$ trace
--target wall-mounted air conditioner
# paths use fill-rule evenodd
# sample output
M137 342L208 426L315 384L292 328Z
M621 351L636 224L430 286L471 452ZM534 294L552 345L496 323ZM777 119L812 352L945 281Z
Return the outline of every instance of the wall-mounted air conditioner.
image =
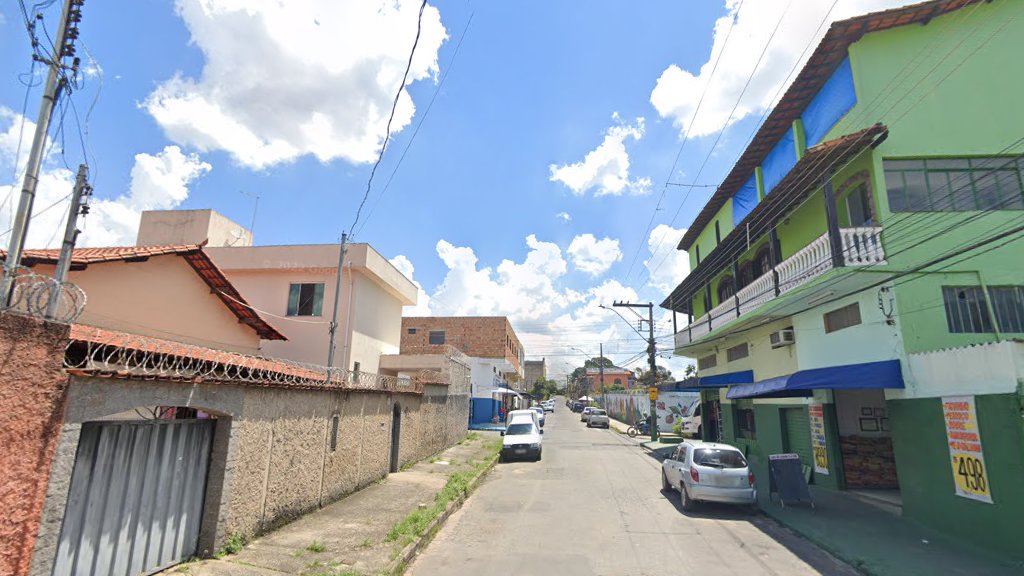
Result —
M777 331L770 334L770 342L773 349L795 344L795 336L793 328L788 328Z

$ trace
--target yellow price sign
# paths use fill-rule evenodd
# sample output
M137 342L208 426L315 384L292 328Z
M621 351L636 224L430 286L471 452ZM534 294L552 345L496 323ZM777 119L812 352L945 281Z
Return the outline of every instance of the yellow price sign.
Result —
M654 387L650 387L649 390L649 399L653 401L659 400L658 399L658 392L659 392L658 388Z
M824 446L814 446L813 449L814 455L814 459L815 467L819 469L823 469L827 470L828 466L828 459L826 449Z
M989 491L989 484L983 459L968 454L960 453L954 453L951 458L954 478L958 493L962 495L976 499L991 502L991 495Z

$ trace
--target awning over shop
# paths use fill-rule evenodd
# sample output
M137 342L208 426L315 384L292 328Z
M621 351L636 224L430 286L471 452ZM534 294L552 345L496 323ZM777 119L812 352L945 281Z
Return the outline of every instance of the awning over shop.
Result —
M838 366L799 371L792 374L751 383L732 386L728 391L727 398L732 399L767 397L809 396L811 391L817 389L860 389L905 388L898 359L885 361Z
M754 382L753 370L748 370L701 377L698 380L698 388L718 388L730 385L743 384L749 384Z
M499 387L491 391L492 396L505 395L513 395L519 397L522 395L515 391L508 388L503 388Z

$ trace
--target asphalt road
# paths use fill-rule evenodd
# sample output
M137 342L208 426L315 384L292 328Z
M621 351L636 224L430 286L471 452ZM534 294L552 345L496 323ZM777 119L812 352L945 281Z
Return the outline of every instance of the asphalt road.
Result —
M678 494L660 492L660 462L628 438L614 431L588 428L561 403L547 416L542 462L500 463L462 508L453 515L422 554L412 564L408 573L417 576L458 575L645 575L678 574L748 576L766 574L793 576L811 574L854 576L857 572L765 517L725 506L703 505L692 513L682 513Z

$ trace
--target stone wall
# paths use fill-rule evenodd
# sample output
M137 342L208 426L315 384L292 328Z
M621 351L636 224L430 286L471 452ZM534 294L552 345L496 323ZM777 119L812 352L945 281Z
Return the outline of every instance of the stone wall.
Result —
M210 413L217 419L199 542L199 554L212 554L233 534L249 537L264 533L363 487L389 474L393 411L396 404L401 412L398 467L427 457L461 440L466 435L469 404L468 368L454 361L442 371L450 384L426 385L424 395L263 387L207 383L202 384L71 376L67 394L67 418L63 425L46 496L46 503L31 572L35 576L49 576L57 546L81 424L144 407L161 406L189 406ZM330 444L333 416L338 415L337 443L332 451Z
M0 574L16 576L27 574L43 507L46 484L64 410L66 380L60 368L69 327L22 316L0 313L0 469L3 479L0 483L0 566Z

